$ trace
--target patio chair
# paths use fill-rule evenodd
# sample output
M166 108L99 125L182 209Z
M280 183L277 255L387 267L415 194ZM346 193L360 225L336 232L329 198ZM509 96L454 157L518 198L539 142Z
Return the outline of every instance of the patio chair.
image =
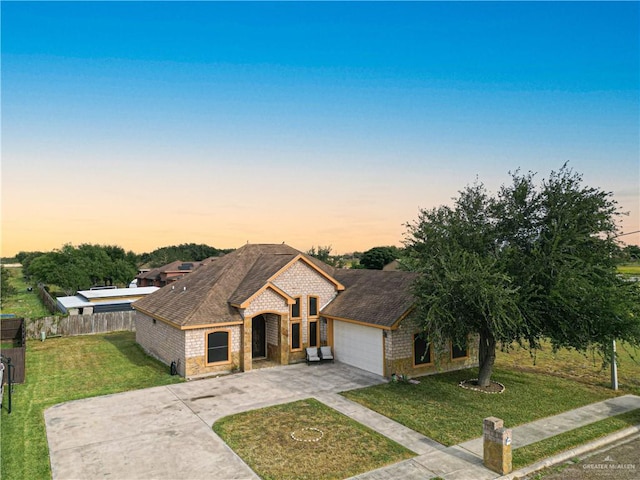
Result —
M306 359L307 365L308 365L313 362L319 362L322 360L321 359L318 355L318 348L316 347L307 347L306 350Z
M320 357L322 361L329 360L333 363L334 362L334 358L330 346L323 346L321 347L320 348Z

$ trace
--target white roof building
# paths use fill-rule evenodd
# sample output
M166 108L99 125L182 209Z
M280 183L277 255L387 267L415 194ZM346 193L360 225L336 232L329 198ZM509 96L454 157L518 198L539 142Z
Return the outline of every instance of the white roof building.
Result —
M57 297L58 308L63 312L71 315L78 314L88 314L132 310L132 304L137 300L158 290L158 287L141 287L137 288L125 288L99 289L79 291L75 296Z

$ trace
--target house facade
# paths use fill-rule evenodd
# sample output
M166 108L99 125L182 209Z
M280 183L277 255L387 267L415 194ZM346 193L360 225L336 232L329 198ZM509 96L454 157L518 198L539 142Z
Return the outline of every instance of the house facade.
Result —
M178 280L191 272L203 264L209 261L209 259L199 262L193 262L175 261L165 265L148 270L140 271L135 280L137 287L163 287Z
M286 245L263 245L248 245L207 263L183 278L136 302L136 340L147 352L167 364L175 363L179 374L188 377L227 372L251 370L254 362L266 359L281 364L305 361L305 347L332 346L336 360L384 376L399 374L417 375L443 369L464 368L475 365L473 346L448 347L449 355L436 359L421 338L414 336L420 330L413 314L413 303L410 287L415 277L413 273L336 269Z

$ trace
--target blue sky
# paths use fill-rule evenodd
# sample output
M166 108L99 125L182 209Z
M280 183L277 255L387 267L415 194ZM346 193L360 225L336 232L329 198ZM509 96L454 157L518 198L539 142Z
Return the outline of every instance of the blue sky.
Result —
M2 253L59 247L64 243L114 243L139 252L188 241L233 248L247 242L286 242L304 251L314 245L330 245L339 253L401 242L405 223L417 217L418 210L445 203L476 176L493 190L508 180L507 172L519 168L546 175L566 162L584 175L586 183L613 192L623 209L631 212L622 230L639 230L639 153L640 18L638 2L409 2L405 3L333 2L235 2L2 2ZM638 235L625 238L638 244Z

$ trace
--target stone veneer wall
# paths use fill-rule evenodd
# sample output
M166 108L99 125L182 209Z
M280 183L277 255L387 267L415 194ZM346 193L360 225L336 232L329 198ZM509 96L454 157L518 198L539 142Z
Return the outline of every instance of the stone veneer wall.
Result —
M239 370L240 366L241 341L242 335L241 325L232 325L209 328L185 330L186 372L186 376L194 376L213 373L226 373ZM228 331L230 334L230 363L224 363L212 365L206 365L206 335L216 331Z
M413 367L414 355L413 349L414 335L420 331L417 320L413 315L402 321L398 329L389 331L385 343L385 375L402 374L413 376L426 375L478 366L478 349L477 338L471 337L468 343L468 357L451 360L449 344L445 345L444 352L436 359L435 349L432 345L432 363Z
M328 343L328 328L326 319L322 319L321 321L320 319L320 345L325 347Z
M180 330L160 321L155 321L150 317L138 311L137 310L135 319L136 327L136 341L147 353L168 365L173 361L177 361L177 370L180 375L185 376L185 345L183 332Z
M267 288L251 302L248 308L241 312L245 319L252 318L259 314L263 314L266 320L267 358L282 364L279 336L280 332L279 329L280 317L286 322L288 318L289 306L283 297L270 288ZM276 313L271 312L280 312L280 314Z
M266 322L267 357L270 360L280 363L279 336L279 326L280 316L272 313L264 314Z
M318 296L318 309L319 311L337 296L335 285L303 261L300 260L279 275L272 283L292 297L301 297L301 325L303 350L300 352L292 352L289 359L295 361L303 360L305 357L304 347L308 346L308 296ZM321 342L326 340L326 327L318 316L321 335ZM289 339L291 334L291 328L289 324Z

